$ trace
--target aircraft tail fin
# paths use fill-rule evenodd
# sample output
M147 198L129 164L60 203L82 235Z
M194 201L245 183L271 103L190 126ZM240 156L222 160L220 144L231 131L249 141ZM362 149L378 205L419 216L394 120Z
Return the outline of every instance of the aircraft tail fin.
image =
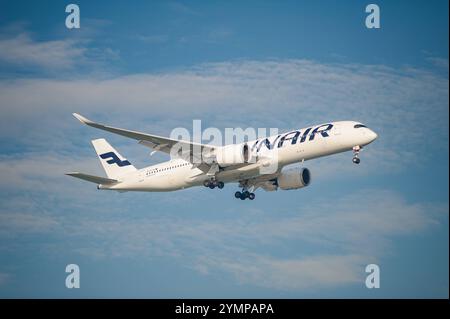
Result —
M111 179L116 179L129 173L136 171L136 168L126 159L122 156L104 139L97 139L91 141L105 171L108 178Z

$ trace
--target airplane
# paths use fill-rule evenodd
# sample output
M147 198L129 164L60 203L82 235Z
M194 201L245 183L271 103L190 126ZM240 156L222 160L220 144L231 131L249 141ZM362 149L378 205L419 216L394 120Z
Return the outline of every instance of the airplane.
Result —
M91 141L107 176L103 177L76 172L67 173L67 175L98 184L97 189L103 190L161 192L174 191L202 185L211 189L222 189L226 183L237 183L242 190L235 192L235 198L243 200L248 199L255 200L255 189L261 188L267 191L299 189L311 185L311 171L307 168L286 168L287 165L348 151L353 151L353 163L360 164L359 154L362 148L374 141L378 135L362 123L354 121L339 121L317 125L243 143L218 146L168 138L109 126L94 122L76 113L72 113L80 122L89 126L137 140L141 144L155 151L171 154L171 160L144 168L138 169L119 153L104 138Z

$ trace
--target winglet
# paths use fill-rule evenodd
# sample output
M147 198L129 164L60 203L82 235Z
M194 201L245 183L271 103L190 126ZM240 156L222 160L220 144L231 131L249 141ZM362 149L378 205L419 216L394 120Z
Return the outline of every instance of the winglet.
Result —
M95 123L77 113L72 113L72 115L76 118L82 123L87 125L92 124L93 124Z

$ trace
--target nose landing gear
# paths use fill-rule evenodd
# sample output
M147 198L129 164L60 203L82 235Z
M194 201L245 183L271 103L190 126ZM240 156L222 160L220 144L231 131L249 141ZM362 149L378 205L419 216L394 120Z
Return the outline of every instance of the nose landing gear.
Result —
M359 146L354 146L353 149L353 155L352 162L356 164L359 164L360 162L359 153L362 148Z

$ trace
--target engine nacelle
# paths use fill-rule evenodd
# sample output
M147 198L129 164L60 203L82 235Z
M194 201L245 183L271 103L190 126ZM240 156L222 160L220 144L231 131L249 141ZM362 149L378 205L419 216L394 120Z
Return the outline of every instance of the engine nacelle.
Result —
M283 170L280 175L277 179L278 186L283 190L297 189L300 188L305 187L309 185L311 181L311 175L309 169L305 168L301 168L300 171L297 169L290 169L283 172Z
M237 144L227 145L217 149L215 156L218 164L223 167L240 164L248 163L251 156L249 146L245 143L241 144Z

